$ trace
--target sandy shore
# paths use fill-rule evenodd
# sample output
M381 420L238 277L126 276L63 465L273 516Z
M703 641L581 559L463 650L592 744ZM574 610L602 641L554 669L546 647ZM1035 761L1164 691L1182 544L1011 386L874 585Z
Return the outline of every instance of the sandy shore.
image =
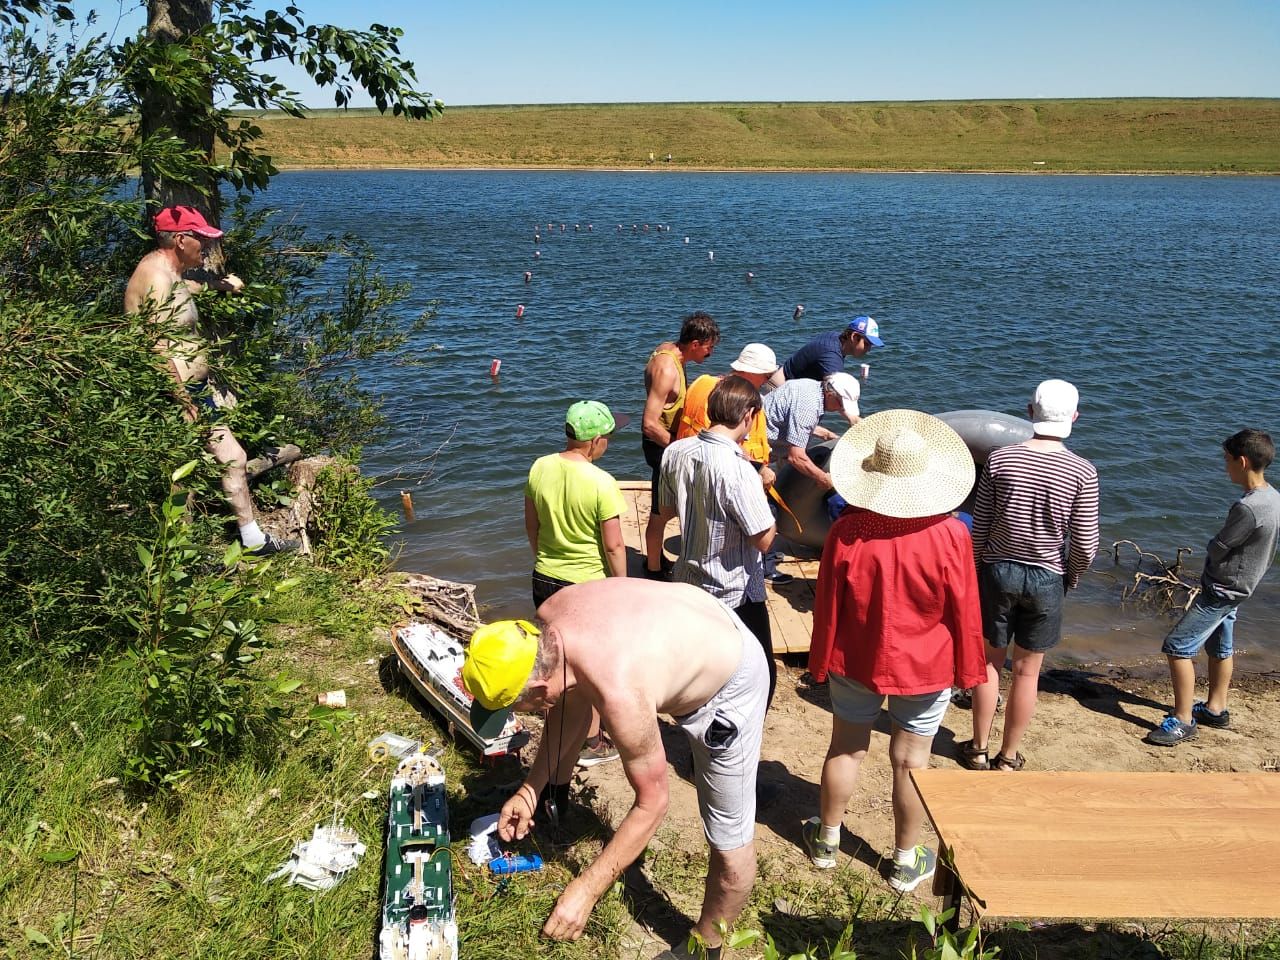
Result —
M1020 748L1031 770L1064 770L1277 772L1280 768L1280 673L1243 675L1231 693L1232 729L1202 731L1196 739L1170 749L1144 744L1142 737L1164 716L1171 697L1167 682L1138 678L1123 666L1091 669L1053 669L1042 675L1038 711ZM827 687L809 685L801 662L780 665L778 692L766 723L759 780L772 795L757 813L757 849L762 858L780 858L798 870L814 870L800 845L800 821L817 813L820 771L831 728ZM891 773L887 756L887 720L883 715L845 818L842 855L874 879L881 856L892 851ZM704 843L693 788L688 781L691 760L681 733L667 723L663 732L670 767L671 803L666 823L690 849ZM632 794L618 763L594 767L583 775L603 802L615 827L630 805ZM956 745L971 737L971 714L952 704L934 744L931 766L957 769ZM661 952L660 931L635 931L646 957ZM1013 776L1017 774L973 773L977 776ZM916 892L928 899L927 885ZM996 745L1002 712L992 742ZM927 842L937 844L931 832Z

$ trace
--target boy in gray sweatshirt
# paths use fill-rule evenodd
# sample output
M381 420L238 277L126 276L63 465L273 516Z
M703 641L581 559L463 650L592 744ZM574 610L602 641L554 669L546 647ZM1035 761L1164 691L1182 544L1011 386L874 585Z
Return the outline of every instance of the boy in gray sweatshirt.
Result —
M1168 658L1174 695L1174 709L1147 737L1148 743L1170 747L1196 736L1200 725L1226 729L1230 723L1227 698L1233 665L1233 629L1239 604L1251 595L1273 561L1280 529L1280 493L1265 481L1264 471L1274 461L1275 449L1271 436L1257 429L1244 429L1222 442L1226 472L1232 482L1242 487L1245 493L1231 506L1225 525L1208 544L1200 594L1166 638L1162 650ZM1194 660L1203 646L1208 654L1208 700L1193 703L1195 680Z

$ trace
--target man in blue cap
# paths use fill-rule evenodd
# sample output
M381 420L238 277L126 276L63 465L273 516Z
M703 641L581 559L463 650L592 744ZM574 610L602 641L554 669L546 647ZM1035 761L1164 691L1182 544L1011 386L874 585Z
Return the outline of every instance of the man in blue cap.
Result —
M821 380L833 373L843 372L846 357L863 357L874 347L883 346L878 324L874 317L856 316L843 330L829 332L813 338L788 358L770 381L776 387L786 380L804 379Z

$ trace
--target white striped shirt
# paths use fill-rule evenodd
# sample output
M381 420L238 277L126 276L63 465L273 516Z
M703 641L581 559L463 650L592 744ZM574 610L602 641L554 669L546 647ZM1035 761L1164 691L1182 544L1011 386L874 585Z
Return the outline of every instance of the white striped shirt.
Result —
M973 539L975 556L986 563L1009 560L1049 569L1064 576L1066 589L1074 589L1096 555L1099 537L1099 493L1097 472L1092 463L1069 450L1037 451L1019 443L992 451L979 479L973 513Z
M659 483L659 503L662 508L676 507L681 522L681 551L672 572L673 581L697 585L732 608L749 601L763 601L765 597L761 552L748 540L771 527L774 521L758 474L731 440L706 429L698 435L671 443L664 452Z

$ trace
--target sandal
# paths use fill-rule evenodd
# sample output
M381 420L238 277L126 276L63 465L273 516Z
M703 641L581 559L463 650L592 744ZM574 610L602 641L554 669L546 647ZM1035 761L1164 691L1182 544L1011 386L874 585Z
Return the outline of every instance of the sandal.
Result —
M974 741L970 740L959 745L960 749L958 761L962 767L971 770L988 770L992 768L988 758L988 752L986 748L979 749L974 747Z
M1018 751L1013 758L1009 758L998 752L990 761L990 769L1001 771L1005 771L1014 772L1022 770L1026 762L1026 758Z

